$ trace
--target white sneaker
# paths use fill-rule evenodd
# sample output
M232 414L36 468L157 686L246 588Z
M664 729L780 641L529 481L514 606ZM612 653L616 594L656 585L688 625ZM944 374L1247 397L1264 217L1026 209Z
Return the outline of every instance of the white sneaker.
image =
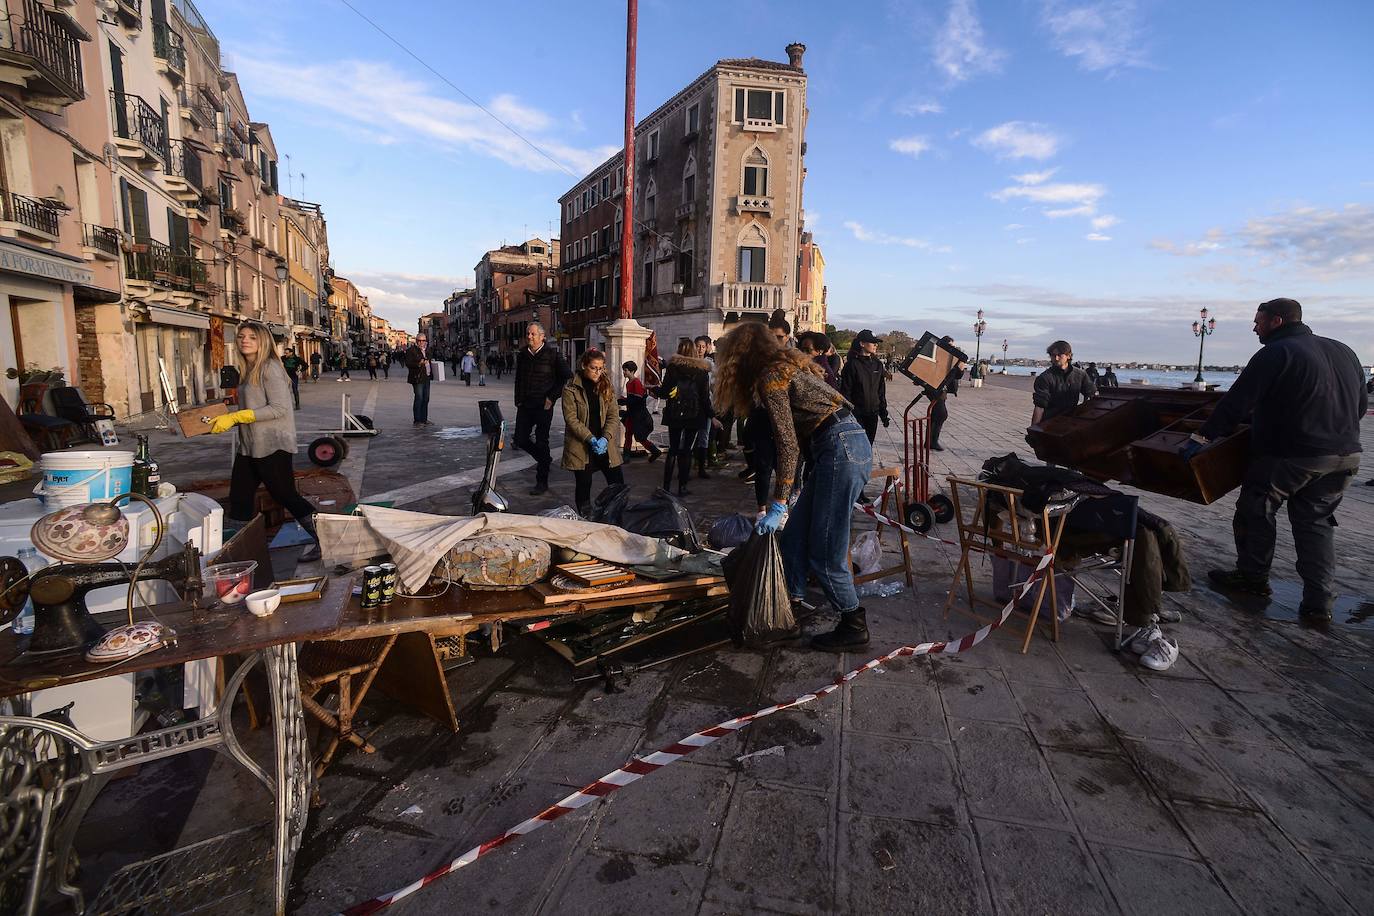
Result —
M1155 641L1163 638L1162 630L1155 622L1148 626L1137 629L1134 635L1126 642L1126 646L1133 654L1142 655L1147 652Z
M1170 668L1179 657L1179 649L1176 641L1167 639L1161 635L1151 643L1147 651L1140 657L1141 664L1155 671L1164 671Z
M1109 626L1116 626L1118 618L1117 614L1114 610L1110 610L1097 606L1087 612L1087 616L1095 622Z

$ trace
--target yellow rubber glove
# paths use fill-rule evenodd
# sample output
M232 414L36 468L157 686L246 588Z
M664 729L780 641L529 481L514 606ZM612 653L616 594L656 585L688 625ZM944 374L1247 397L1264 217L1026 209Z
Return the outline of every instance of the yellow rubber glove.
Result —
M255 421L255 412L250 409L244 409L213 418L210 423L210 429L213 434L219 434L227 431L240 423L251 423Z

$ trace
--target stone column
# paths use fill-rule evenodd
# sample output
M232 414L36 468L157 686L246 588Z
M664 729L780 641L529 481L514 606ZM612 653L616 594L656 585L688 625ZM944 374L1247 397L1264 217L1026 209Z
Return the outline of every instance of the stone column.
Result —
M604 331L607 341L606 367L617 395L624 394L624 379L621 367L625 361L634 361L640 368L642 380L645 361L646 345L651 331L632 318L620 318L608 325Z

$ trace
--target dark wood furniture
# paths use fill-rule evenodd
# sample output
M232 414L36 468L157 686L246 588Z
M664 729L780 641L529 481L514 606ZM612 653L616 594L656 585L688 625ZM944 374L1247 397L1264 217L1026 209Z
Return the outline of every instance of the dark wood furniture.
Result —
M101 420L108 420L112 422L116 419L115 411L111 405L101 402L87 402L79 388L68 386L52 387L50 394L55 413L59 417L69 421L80 428L87 441L102 442L101 435L96 423Z
M69 447L79 430L76 424L66 419L46 414L42 405L49 386L45 383L34 382L22 385L20 391L20 402L19 419L25 428L38 444L42 451L54 451Z

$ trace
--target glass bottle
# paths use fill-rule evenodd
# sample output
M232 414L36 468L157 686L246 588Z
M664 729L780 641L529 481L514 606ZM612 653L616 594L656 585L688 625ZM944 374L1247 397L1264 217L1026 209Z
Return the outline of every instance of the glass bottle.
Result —
M33 547L24 547L19 550L18 559L25 567L29 574L31 586L34 576L41 570L50 565L50 561ZM13 621L13 632L17 635L31 635L34 629L35 617L34 606L31 598L26 598L25 605L18 617Z

